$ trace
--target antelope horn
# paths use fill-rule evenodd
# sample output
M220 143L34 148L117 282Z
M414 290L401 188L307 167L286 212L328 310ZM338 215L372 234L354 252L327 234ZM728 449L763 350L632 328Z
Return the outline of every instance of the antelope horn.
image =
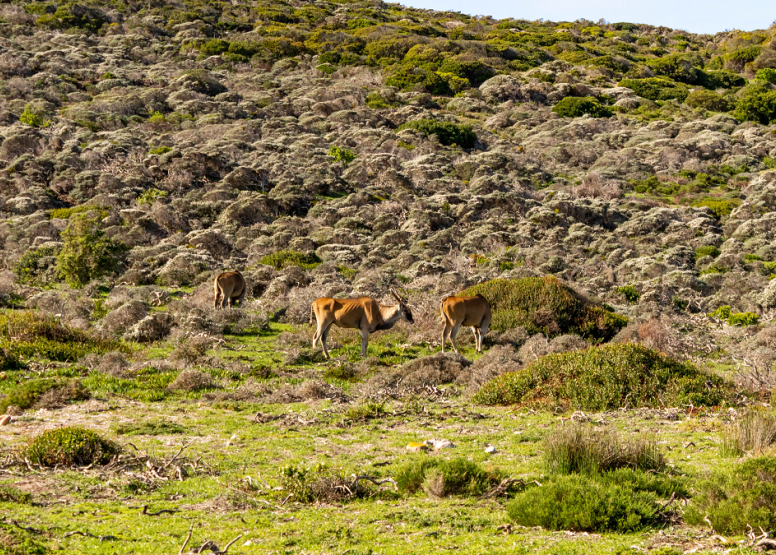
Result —
M395 289L391 287L390 290L390 291L392 294L396 299L398 301L401 303L404 303L404 301L401 297L395 290Z

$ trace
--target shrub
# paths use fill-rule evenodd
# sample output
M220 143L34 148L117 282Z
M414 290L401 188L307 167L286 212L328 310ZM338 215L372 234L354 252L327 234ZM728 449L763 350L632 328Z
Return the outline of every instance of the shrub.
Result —
M734 116L739 119L743 120L756 121L764 125L769 124L772 120L776 119L776 90L771 90L768 84L756 81L744 89L740 95L736 105Z
M314 253L303 253L286 250L282 250L262 257L260 263L266 265L272 266L279 270L291 266L297 266L305 270L314 268L321 264L322 260Z
M692 202L692 206L699 207L708 207L718 220L730 215L734 208L739 205L741 201L737 199L725 199L713 197L706 197Z
M643 79L625 79L620 82L619 86L630 88L638 95L649 100L665 100L676 99L680 102L684 101L688 94L688 90L685 86L664 78L645 78Z
M406 494L412 494L424 489L430 497L443 497L453 495L480 495L499 483L503 477L501 473L489 471L477 464L460 457L449 460L429 457L425 457L406 464L397 471L396 480L400 492Z
M45 431L30 442L23 451L23 457L29 459L31 463L49 467L60 466L83 466L95 464L104 464L120 453L120 447L112 441L103 438L94 432L77 426L72 426Z
M640 292L632 285L627 285L618 288L617 291L625 297L628 302L632 304L638 302L641 296Z
M64 244L57 255L57 269L64 280L73 287L82 287L92 280L115 272L118 267L121 255L128 249L123 244L115 242L102 231L99 216L91 218L84 214L79 214L70 218L67 228L61 234Z
M654 493L637 491L608 482L603 482L587 476L572 475L559 477L541 487L533 487L519 494L507 507L508 516L519 525L531 527L538 526L551 530L565 530L595 532L632 532L661 524L660 506Z
M590 340L603 341L610 339L627 323L627 319L591 302L583 298L575 291L552 276L541 278L495 279L464 290L460 295L471 296L481 294L489 301L493 315L492 328L501 331L522 326L531 334L542 333L549 336L573 333Z
M138 205L152 204L158 199L167 198L168 194L167 192L154 188L150 188L137 197L137 201ZM166 147L159 147L162 148L168 148Z
M629 406L633 407L669 405L674 406L689 402L696 406L717 406L732 396L732 386L718 376L701 372L693 364L679 362L656 351L637 344L624 343L593 347L561 354L552 354L541 357L521 371L506 373L484 384L475 397L475 402L493 405L521 404L549 407L563 406L584 410L608 410Z
M188 392L199 391L205 389L211 389L217 386L210 374L196 370L183 370L173 382L168 385L167 389L171 391L181 391Z
M50 120L45 120L43 116L36 112L32 111L31 107L28 104L20 117L20 122L24 124L29 125L36 128L41 127L48 127L50 123Z
M707 86L710 88L729 88L742 86L746 84L746 79L735 72L728 70L716 70L712 71L708 71L707 74L709 82Z
M697 259L701 258L705 256L711 256L715 258L721 253L720 249L713 245L705 245L707 246L702 246L695 249L695 258Z
M765 68L757 71L755 78L755 80L760 81L764 81L772 84L776 84L776 69L770 68Z
M709 317L718 318L725 321L732 326L740 325L744 326L755 325L759 323L759 317L757 314L749 312L741 313L733 313L730 305L723 305L714 311L708 314Z
M337 162L342 162L343 166L346 167L357 157L355 153L350 150L346 149L336 146L332 146L328 154L330 156Z
M739 420L725 430L721 447L722 454L729 456L742 456L748 453L759 456L772 445L776 444L776 415L757 410L750 410Z
M24 410L32 407L37 404L47 406L43 408L50 408L61 405L70 400L83 400L89 398L89 393L79 380L62 380L47 378L38 378L22 382L9 392L7 396L0 401L0 414L3 414L11 404ZM41 403L42 399L48 397L48 402Z
M705 80L705 73L694 66L702 65L703 61L697 54L674 53L663 57L647 61L647 64L655 73L683 83L694 84L698 84Z
M444 145L457 145L463 148L473 148L476 142L477 138L475 133L470 125L463 125L446 122L438 122L432 119L421 119L408 122L399 126L398 130L409 129L414 129L428 136L433 134L437 136L440 142Z
M152 154L157 155L161 155L166 153L172 151L172 148L168 146L161 146L154 148L149 151Z
M725 98L712 91L704 90L696 90L689 94L685 100L686 104L693 108L719 112L726 112L732 109L733 105Z
M52 246L45 246L34 249L28 249L22 256L19 261L14 267L14 272L17 274L19 283L32 284L36 284L56 263L56 256L57 249Z
M604 431L594 431L585 426L569 425L556 430L546 436L544 443L544 456L545 464L549 472L561 474L582 473L594 474L625 467L644 471L663 471L666 467L666 462L655 439L643 436L633 441L624 443L615 433Z
M703 525L705 517L709 519L716 533L727 535L744 534L750 525L753 529L776 530L776 512L772 511L776 503L776 457L763 457L751 459L731 469L718 471L710 477L696 485L696 492L689 507L685 511L685 522L694 525Z
M589 115L593 117L610 117L613 113L609 108L600 104L597 99L590 97L565 97L554 106L552 110L562 117L579 117L583 115Z

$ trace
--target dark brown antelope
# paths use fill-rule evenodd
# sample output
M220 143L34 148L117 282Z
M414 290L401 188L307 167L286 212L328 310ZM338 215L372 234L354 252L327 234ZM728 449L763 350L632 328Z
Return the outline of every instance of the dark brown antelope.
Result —
M408 306L395 290L391 288L391 292L398 302L398 305L383 305L368 297L349 299L319 298L312 303L310 324L313 324L313 315L317 320L317 330L314 336L312 345L314 349L320 339L326 359L330 358L327 347L326 341L330 327L334 324L340 327L357 329L361 331L362 339L361 357L366 357L369 334L379 330L386 330L392 328L398 321L403 320L413 323L414 319Z
M226 308L226 306L233 307L235 301L239 301L241 307L242 306L246 290L246 282L242 275L239 271L232 271L218 274L214 281L214 309Z
M477 352L482 352L482 336L487 333L492 317L489 302L479 293L473 297L450 296L442 300L440 308L443 320L442 343L442 352L445 352L445 344L448 336L456 353L459 353L455 340L461 325L471 327L475 338Z

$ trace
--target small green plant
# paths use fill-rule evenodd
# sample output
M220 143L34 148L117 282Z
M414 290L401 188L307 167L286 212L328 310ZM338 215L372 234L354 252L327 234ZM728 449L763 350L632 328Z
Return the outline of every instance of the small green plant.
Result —
M697 207L708 207L717 219L721 219L729 216L732 212L741 202L739 199L725 199L713 197L706 197L701 199L693 201L692 206Z
M0 487L0 503L29 504L32 502L32 495L29 493L18 489L10 485L1 484Z
M343 166L346 167L357 157L353 151L337 146L332 146L329 151L328 155L332 157L336 162L342 162Z
M711 256L715 258L721 253L720 249L713 245L705 245L707 246L702 246L695 249L695 258L698 259L702 258L706 256Z
M85 466L95 464L105 464L120 453L120 447L112 441L103 438L94 432L77 426L60 428L46 431L33 439L23 450L22 455L32 463L47 467L62 466Z
M674 296L672 302L673 306L675 310L682 311L686 310L689 304L689 300L682 299L677 296Z
M94 212L98 214L101 218L105 218L108 214L108 209L102 206L87 204L83 204L77 206L65 208L51 209L48 214L51 219L70 219L73 215Z
M366 97L367 106L373 109L379 109L390 108L391 106L378 92L374 91Z
M157 199L163 199L168 197L168 193L164 191L154 188L150 188L142 193L137 199L138 205L150 205L154 203Z
M696 406L714 406L722 404L732 397L732 385L718 376L700 371L690 363L682 362L638 344L625 343L591 347L587 349L543 356L531 363L523 370L503 374L485 383L474 397L475 402L491 405L506 405L515 404L554 408L559 406L582 410L610 410L624 407L659 406L663 403L675 406L689 402Z
M772 511L776 503L776 458L771 456L750 459L733 468L719 470L707 479L696 485L696 492L689 507L685 510L685 521L692 525L702 525L707 517L716 533L728 535L743 534L749 529L776 530L776 512Z
M42 115L34 111L28 104L20 117L20 122L22 123L36 128L41 127L47 127L50 125L50 121L45 119Z
M596 118L612 116L613 112L607 107L600 104L598 100L592 97L565 97L554 106L552 110L562 117L579 117L585 115L589 115Z
M14 267L14 271L18 277L19 283L32 284L37 284L42 277L56 262L55 256L57 251L56 247L50 246L27 250Z
M298 266L303 269L308 270L316 267L323 261L313 252L307 254L288 250L283 250L264 256L260 261L261 264L272 266L278 269L282 269L292 265Z
M407 143L403 141L399 140L398 142L397 140L397 146L406 150L410 151L415 149L416 147L410 143Z
M164 154L173 150L171 147L167 146L160 146L150 150L150 153L156 155L160 155Z
M734 313L731 306L727 305L723 305L714 311L708 314L709 317L716 318L725 321L732 326L744 326L755 325L759 323L759 317L757 314L749 312L741 313Z
M429 496L438 498L453 495L480 495L499 484L503 477L501 473L496 471L489 471L476 463L459 457L448 460L438 458L424 457L406 464L397 471L396 480L400 493L412 494L424 489Z
M726 98L712 91L706 90L696 90L689 94L685 100L685 104L693 108L717 112L727 112L733 108L733 104Z
M338 265L337 269L346 279L352 280L358 274L359 270L350 268L344 265Z
M436 135L441 143L448 146L454 144L464 148L473 148L477 139L476 135L471 125L463 125L447 122L441 122L431 119L421 119L408 122L398 127L397 131L405 129L414 129L426 135Z
M362 421L382 417L385 413L385 407L384 403L378 403L370 401L365 402L365 403L351 407L344 414L345 420Z
M158 111L154 111L148 118L148 122L155 125L161 124L166 122L165 115Z
M71 217L68 226L61 234L64 244L57 255L57 269L61 277L72 287L82 287L92 280L115 272L119 264L121 257L128 249L121 243L116 243L102 231L99 217L92 218L84 214L78 214Z
M631 285L628 285L617 288L618 293L622 294L629 303L634 304L638 302L642 294L637 290L635 286Z

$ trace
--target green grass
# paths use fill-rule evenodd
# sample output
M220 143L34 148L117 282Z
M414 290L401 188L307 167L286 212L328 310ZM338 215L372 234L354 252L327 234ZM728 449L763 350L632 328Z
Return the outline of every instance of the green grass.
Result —
M615 335L627 322L626 318L585 299L572 289L553 276L540 278L498 279L486 282L463 291L461 295L473 296L480 293L489 301L493 315L492 328L501 331L520 326L524 327L530 334L541 333L550 336L573 333L594 341L606 341Z
M282 250L262 257L260 261L263 264L275 267L277 269L282 269L294 265L306 270L317 267L322 261L315 253L302 253L286 250Z
M627 406L636 407L675 406L689 402L696 406L715 406L729 402L733 395L732 385L715 375L702 372L690 363L683 363L641 345L628 343L590 347L585 350L543 356L530 364L523 370L503 374L483 385L475 397L476 402L494 405L518 404L551 408L559 406L585 410L609 410Z

